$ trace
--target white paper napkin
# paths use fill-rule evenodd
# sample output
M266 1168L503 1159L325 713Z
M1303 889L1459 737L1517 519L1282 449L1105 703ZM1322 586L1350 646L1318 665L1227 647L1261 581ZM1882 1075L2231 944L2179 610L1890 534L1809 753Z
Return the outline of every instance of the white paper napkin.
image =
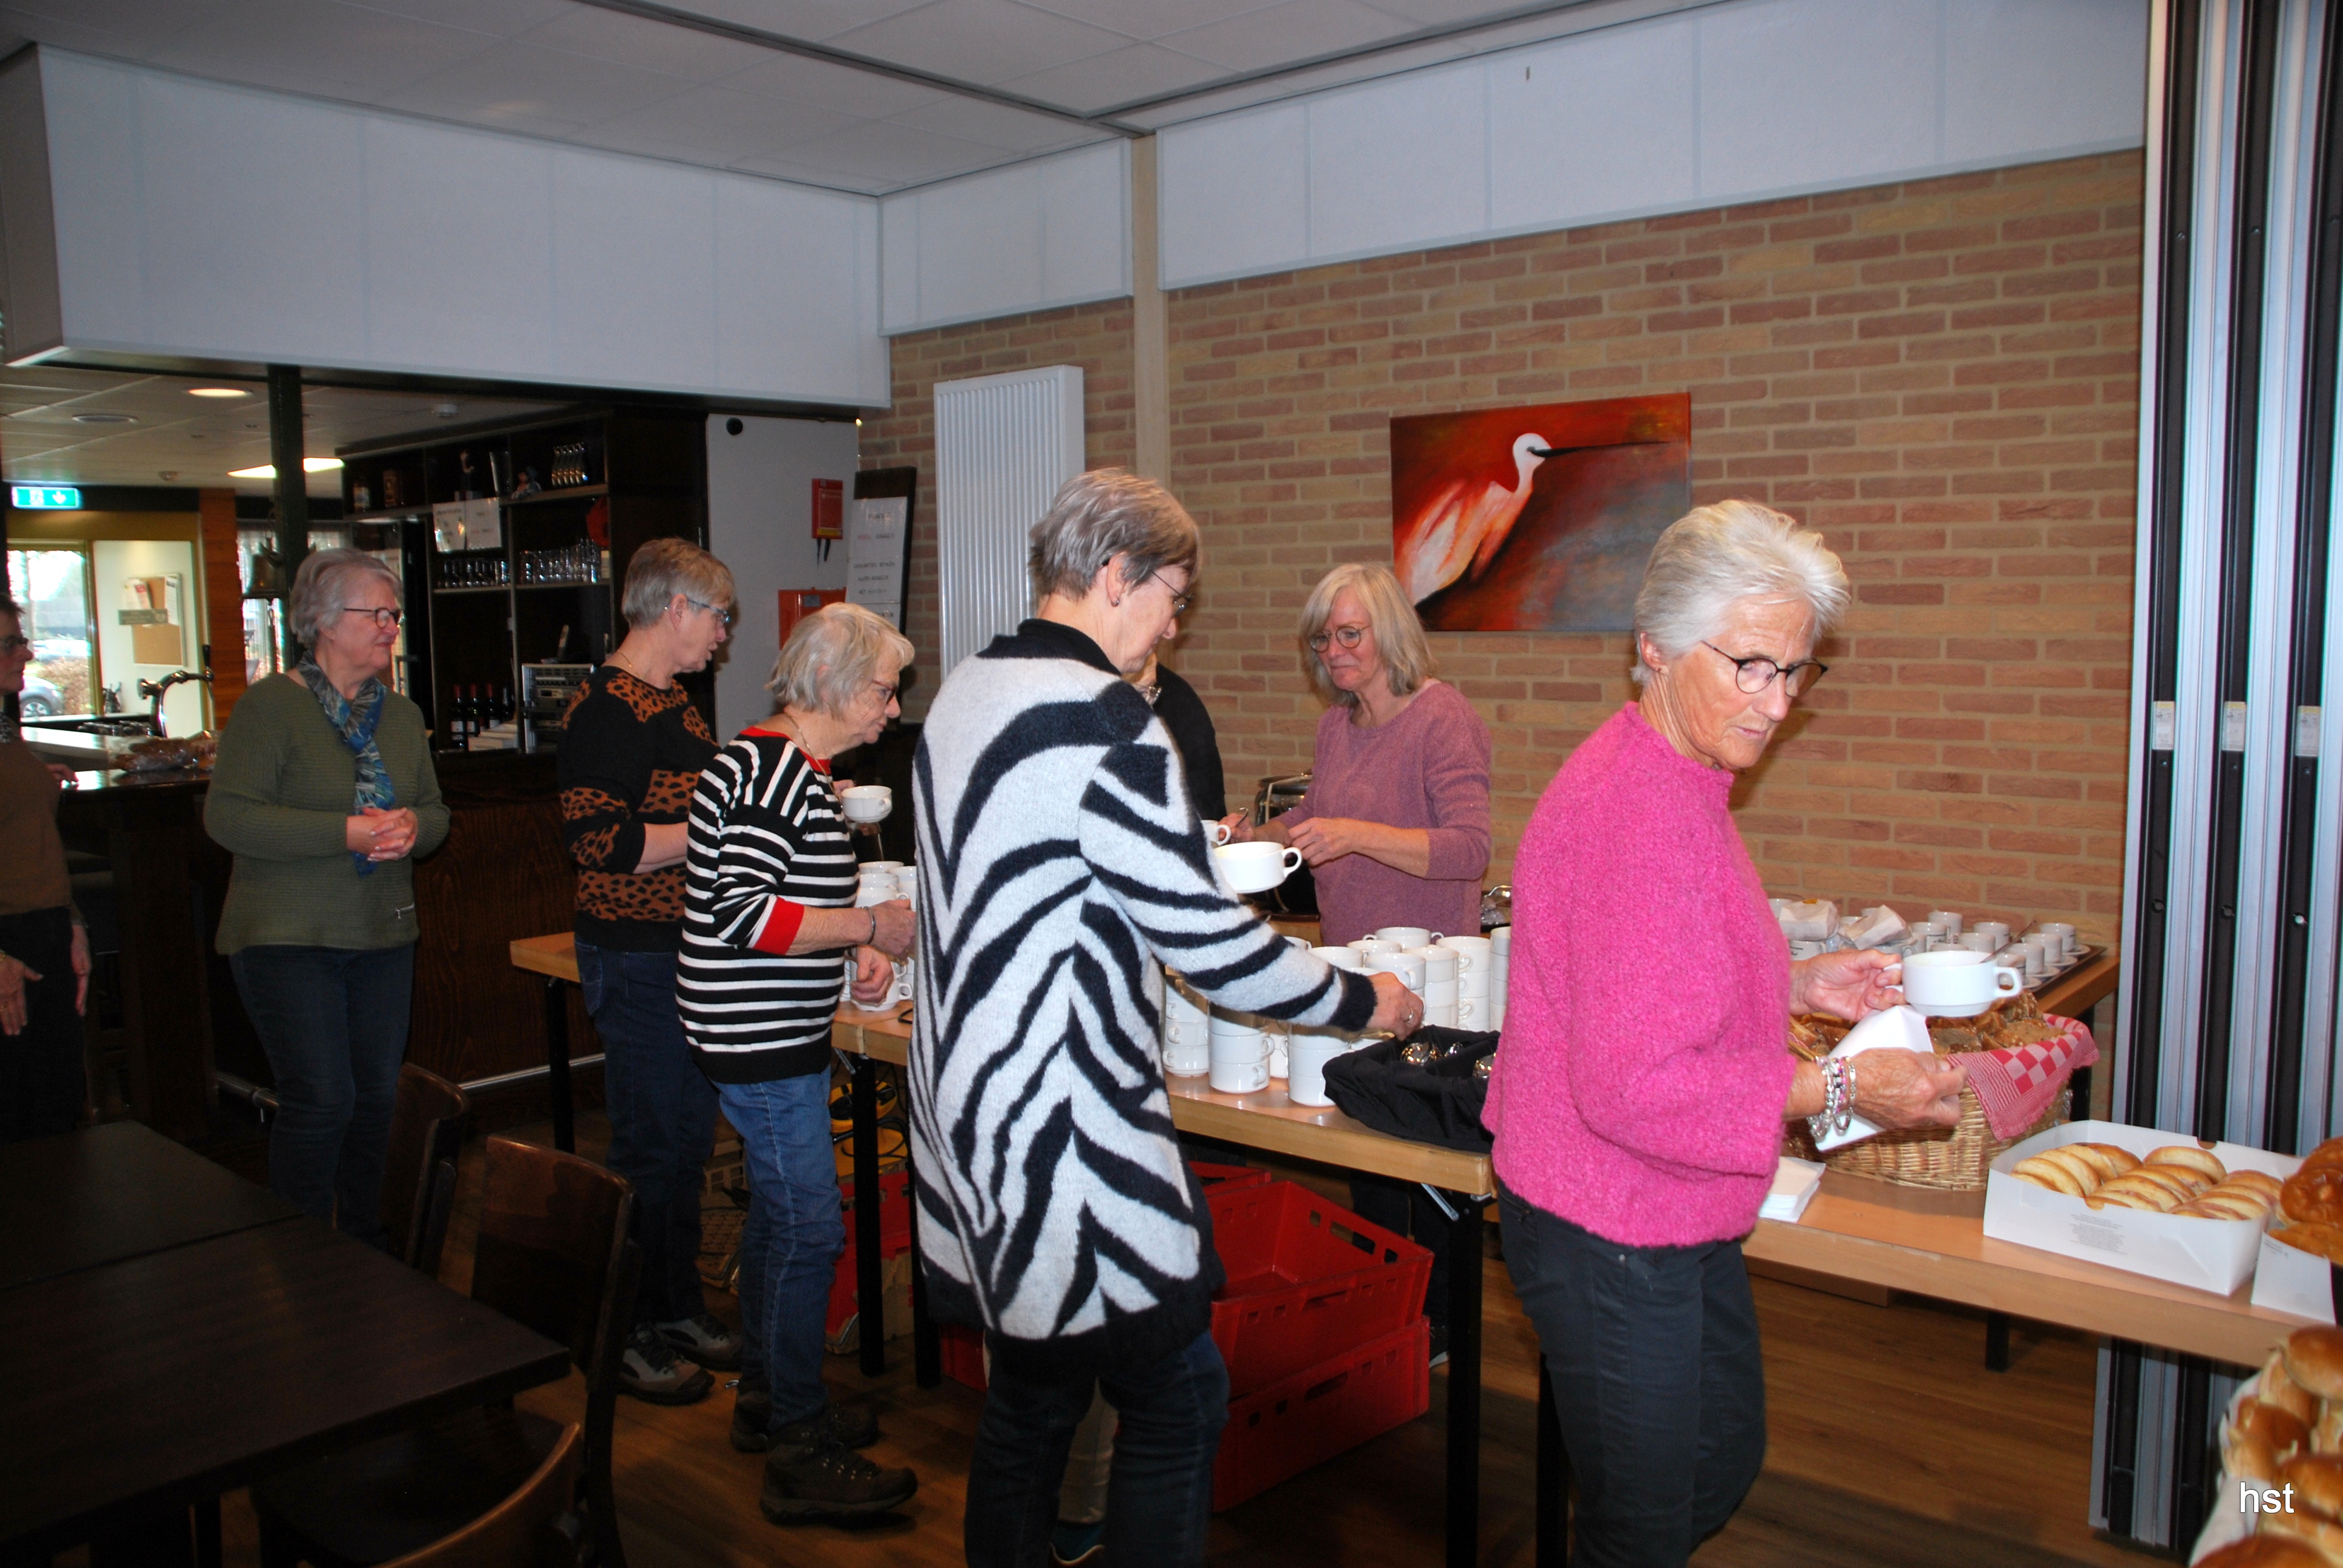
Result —
M1782 1155L1772 1187L1761 1205L1759 1218L1791 1222L1798 1221L1817 1191L1825 1168L1822 1163Z
M1876 1049L1902 1049L1934 1054L1926 1018L1909 1005L1900 1005L1868 1017L1855 1026L1829 1056L1834 1059L1846 1058ZM1828 1151L1876 1135L1883 1130L1860 1117L1851 1117L1844 1132L1833 1130L1815 1141L1818 1151Z

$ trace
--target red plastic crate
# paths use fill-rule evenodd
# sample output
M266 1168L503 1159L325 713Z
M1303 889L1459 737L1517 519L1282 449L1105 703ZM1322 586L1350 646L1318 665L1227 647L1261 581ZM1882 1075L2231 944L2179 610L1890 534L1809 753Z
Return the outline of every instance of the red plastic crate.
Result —
M1426 1412L1430 1401L1429 1322L1420 1315L1398 1331L1326 1360L1252 1394L1232 1399L1215 1461L1212 1509L1222 1512L1318 1463Z
M1243 1395L1312 1367L1338 1353L1399 1331L1422 1315L1432 1264L1430 1251L1357 1217L1292 1181L1273 1181L1260 1186L1208 1192L1215 1243L1227 1280L1213 1302L1212 1332L1228 1367L1232 1394ZM1353 1236L1372 1243L1372 1251L1354 1244Z
M988 1386L981 1331L959 1324L949 1323L938 1325L941 1370L944 1376L982 1392Z
M1268 1171L1252 1168L1190 1161L1190 1167L1208 1192L1235 1190L1267 1184L1272 1180Z

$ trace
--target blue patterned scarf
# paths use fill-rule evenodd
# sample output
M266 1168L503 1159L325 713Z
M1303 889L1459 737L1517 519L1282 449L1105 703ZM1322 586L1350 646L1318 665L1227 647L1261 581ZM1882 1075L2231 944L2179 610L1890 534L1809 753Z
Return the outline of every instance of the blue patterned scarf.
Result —
M357 767L353 814L361 814L369 805L387 810L395 804L395 793L374 735L384 708L387 691L379 680L369 677L355 702L344 697L313 659L304 658L297 671L320 703L327 718L355 755ZM362 876L371 875L377 867L366 855L352 851L356 871Z

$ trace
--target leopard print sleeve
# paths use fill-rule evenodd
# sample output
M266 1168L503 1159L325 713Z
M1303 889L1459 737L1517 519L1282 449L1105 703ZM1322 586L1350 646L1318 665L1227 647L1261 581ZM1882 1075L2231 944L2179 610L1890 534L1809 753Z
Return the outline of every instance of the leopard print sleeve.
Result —
M615 696L591 683L575 700L566 718L558 759L561 829L565 848L582 871L631 873L641 861L646 839L638 812L650 784L656 755L653 733Z

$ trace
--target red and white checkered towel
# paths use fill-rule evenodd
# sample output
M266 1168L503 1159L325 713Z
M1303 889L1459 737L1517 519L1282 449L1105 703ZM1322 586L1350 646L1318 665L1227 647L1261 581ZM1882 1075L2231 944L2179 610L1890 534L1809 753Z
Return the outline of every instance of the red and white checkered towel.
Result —
M1961 1055L1994 1137L2000 1140L2015 1139L2032 1127L2075 1070L2092 1065L2098 1058L2089 1028L2079 1020L2049 1015L2045 1021L2066 1031L2059 1039L2046 1043Z

